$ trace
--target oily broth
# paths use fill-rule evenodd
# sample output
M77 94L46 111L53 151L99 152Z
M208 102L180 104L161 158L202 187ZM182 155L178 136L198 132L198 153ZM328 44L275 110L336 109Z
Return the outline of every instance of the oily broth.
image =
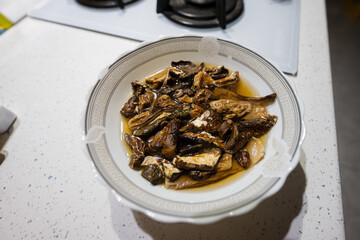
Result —
M121 141L125 147L126 152L127 156L127 160L129 160L131 155L132 155L132 150L130 146L126 143L125 138L125 134L131 134L131 132L128 126L128 120L130 120L126 118L120 114L120 129L119 136L121 137Z
M185 189L181 189L181 191L197 191L199 190L204 191L208 191L217 189L227 185L238 179L240 177L245 173L246 173L245 169L226 177L218 181L204 186ZM127 159L129 160L132 153L131 147L127 144L124 137L126 133L131 134L128 124L129 119L125 118L120 114L120 129L119 135L121 139L121 142L123 142L127 153ZM243 78L239 72L240 80L237 87L236 92L242 95L252 97L258 96L258 92L253 88L250 83ZM149 77L162 77L168 73L169 67L148 76ZM268 133L259 138L265 148L268 138ZM218 65L206 64L205 63L205 67L215 67ZM229 69L229 75L233 72ZM237 164L235 160L233 160L233 164ZM168 190L174 190L173 188ZM174 191L179 191L178 189ZM195 63L198 64L200 63Z

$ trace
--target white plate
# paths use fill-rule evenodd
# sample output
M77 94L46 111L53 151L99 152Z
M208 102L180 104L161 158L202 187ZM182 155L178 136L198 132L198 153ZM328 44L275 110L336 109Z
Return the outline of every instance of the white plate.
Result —
M254 52L235 43L210 37L190 36L164 38L155 42L142 44L134 50L123 55L105 71L91 93L86 110L84 126L85 132L85 141L88 153L101 176L119 197L122 202L132 208L143 212L157 220L167 222L180 222L209 223L230 216L244 213L255 207L259 202L277 192L282 186L287 176L298 163L302 141L305 135L303 120L303 106L299 100L291 83L281 72L269 62ZM268 107L268 112L279 117L278 121L269 134L266 146L266 154L263 160L240 176L225 184L220 187L180 191L170 190L160 186L153 186L141 177L140 173L128 167L129 162L125 144L121 139L120 132L122 123L119 111L131 95L131 81L137 80L141 81L146 77L169 66L171 61L186 60L197 62L204 62L217 65L223 65L232 70L239 71L241 78L246 80L261 95L266 95L274 92L278 95L276 102Z

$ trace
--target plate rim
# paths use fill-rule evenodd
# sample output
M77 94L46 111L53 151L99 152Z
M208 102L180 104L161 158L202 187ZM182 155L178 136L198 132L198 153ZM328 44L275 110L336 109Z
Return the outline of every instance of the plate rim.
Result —
M145 213L149 216L159 221L176 222L183 222L204 223L216 221L234 213L238 215L251 210L259 203L263 200L277 192L283 185L288 175L299 162L299 154L301 146L305 136L305 127L303 119L303 112L304 106L297 94L294 84L281 72L277 66L257 53L257 52L232 41L222 39L218 39L229 44L238 46L254 54L269 65L283 78L288 85L296 101L297 107L299 110L300 123L301 123L297 149L296 148L292 157L293 163L290 169L286 173L286 174L275 181L274 184L256 199L236 209L228 210L225 212L202 216L190 216L190 217L159 213L149 210L127 199L124 201L124 197L120 200L128 203L125 204L133 208L139 210ZM153 44L165 40L177 39L193 37L197 38L201 38L204 36L192 35L185 35L187 36L169 37L165 37L155 41L142 43L133 49L124 53L115 61L111 64L103 71L95 85L92 88L88 95L88 100L87 100L83 124L84 128L84 137L88 134L87 120L90 102L102 79L115 68L117 63L126 56L127 56L139 49ZM93 163L94 168L112 191L119 195L110 182L104 177L92 156L89 148L89 144L85 144L87 155ZM250 207L245 207L249 205L254 205ZM246 66L251 69L251 66Z

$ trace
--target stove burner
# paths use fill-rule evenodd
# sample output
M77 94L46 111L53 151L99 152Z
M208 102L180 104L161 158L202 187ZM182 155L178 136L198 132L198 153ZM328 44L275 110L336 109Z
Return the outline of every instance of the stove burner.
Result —
M128 4L136 1L138 0L75 0L78 2L83 5L90 7L99 8L104 8L119 7L122 9L124 8L125 4Z
M161 13L171 20L177 23L187 26L199 28L206 28L215 27L219 26L224 29L226 28L226 24L231 22L241 15L244 7L243 4L243 0L157 0L157 13Z

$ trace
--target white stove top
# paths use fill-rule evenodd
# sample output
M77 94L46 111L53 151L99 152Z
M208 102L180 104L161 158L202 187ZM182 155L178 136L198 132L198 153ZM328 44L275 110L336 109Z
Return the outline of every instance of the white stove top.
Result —
M177 36L183 34L212 35L219 38L231 40L256 51L260 54L278 65L286 73L294 74L297 72L298 54L299 16L300 5L299 0L244 0L244 10L241 16L234 21L228 24L226 29L216 28L201 29L182 26L171 21L161 14L156 13L156 0L140 0L136 2L125 6L125 9L116 8L106 9L98 9L86 7L79 4L74 0L47 0L29 13L29 16L49 21L119 36L142 41L155 40L161 36Z

